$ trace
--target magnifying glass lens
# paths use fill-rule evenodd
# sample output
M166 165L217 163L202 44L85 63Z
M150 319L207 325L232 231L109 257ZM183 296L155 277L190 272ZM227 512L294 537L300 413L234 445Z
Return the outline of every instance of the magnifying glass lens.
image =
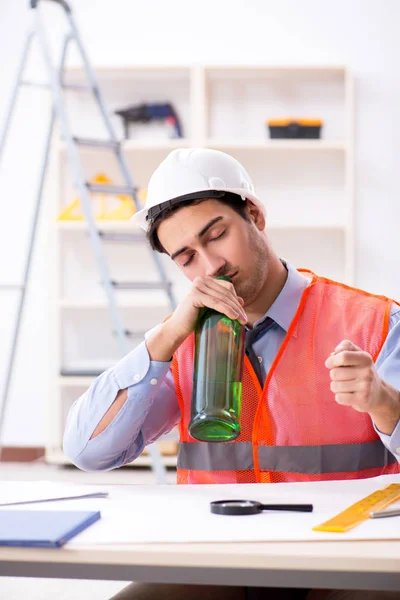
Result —
M215 514L226 515L243 515L256 514L262 511L262 504L258 502L254 501L242 500L223 500L221 501L215 501L210 503L211 508L211 512Z

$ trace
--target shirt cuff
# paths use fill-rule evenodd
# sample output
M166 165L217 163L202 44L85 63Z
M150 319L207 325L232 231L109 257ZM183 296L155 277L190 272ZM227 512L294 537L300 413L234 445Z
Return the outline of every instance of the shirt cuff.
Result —
M379 431L377 427L373 424L375 430L379 436L382 442L386 447L397 459L400 463L400 419L391 435L385 434Z
M119 389L125 389L135 385L140 382L148 375L159 380L163 380L168 372L172 361L165 362L151 361L145 341L143 342L122 359L114 368L114 376Z

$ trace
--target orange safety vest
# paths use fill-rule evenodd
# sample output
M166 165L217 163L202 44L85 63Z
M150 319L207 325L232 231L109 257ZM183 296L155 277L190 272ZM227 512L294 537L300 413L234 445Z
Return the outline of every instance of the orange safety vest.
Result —
M245 357L240 435L234 442L212 443L199 442L189 436L188 427L190 421L194 354L194 335L189 336L176 352L173 359L172 368L181 414L177 477L178 483L194 484L228 483L293 482L364 478L400 472L400 466L395 457L386 449L374 429L369 415L337 403L330 389L330 373L323 363L342 339L348 339L372 355L375 361L387 337L392 300L365 292L315 275L309 271L301 270L310 280L310 285L304 290L298 309L269 372L262 390L249 360Z

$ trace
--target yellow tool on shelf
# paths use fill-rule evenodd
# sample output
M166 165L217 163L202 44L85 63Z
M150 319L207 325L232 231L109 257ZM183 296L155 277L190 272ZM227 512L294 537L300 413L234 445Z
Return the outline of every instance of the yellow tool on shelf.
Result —
M371 517L371 512L382 510L394 502L400 499L400 484L391 484L383 488L376 491L355 503L329 520L313 528L314 531L335 532L342 533L348 531Z
M94 215L96 220L129 220L136 211L135 203L132 197L127 195L118 195L112 196L102 193L92 193L91 196L94 200L97 206L97 210ZM81 199L77 197L61 211L57 221L81 221L85 219L84 215L81 208ZM90 180L90 183L111 185L113 181L103 173L99 173L94 178ZM141 191L138 196L141 202L143 202L144 191ZM115 207L115 202L118 205Z

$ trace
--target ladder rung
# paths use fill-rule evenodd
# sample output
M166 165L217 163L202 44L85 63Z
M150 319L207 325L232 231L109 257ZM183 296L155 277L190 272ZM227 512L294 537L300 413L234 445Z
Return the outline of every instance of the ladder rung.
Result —
M9 290L20 291L24 289L24 286L20 284L0 284L0 289L3 290Z
M75 143L81 146L93 147L104 148L118 149L119 145L119 141L107 140L99 140L95 139L83 138L74 137L73 139Z
M132 289L133 290L153 290L166 289L170 289L172 285L171 282L119 282L111 281L112 285L117 289L126 290Z
M65 89L76 91L88 92L89 91L94 91L95 88L91 87L90 85L84 84L77 84L63 83L62 86Z
M132 233L133 234L127 233L106 233L99 230L99 234L104 241L128 242L142 242L145 240L145 236L140 234ZM97 228L101 229L101 223L99 223Z
M108 185L92 184L87 182L86 185L89 191L95 193L100 193L122 195L128 195L133 196L135 192L135 189L128 186Z

